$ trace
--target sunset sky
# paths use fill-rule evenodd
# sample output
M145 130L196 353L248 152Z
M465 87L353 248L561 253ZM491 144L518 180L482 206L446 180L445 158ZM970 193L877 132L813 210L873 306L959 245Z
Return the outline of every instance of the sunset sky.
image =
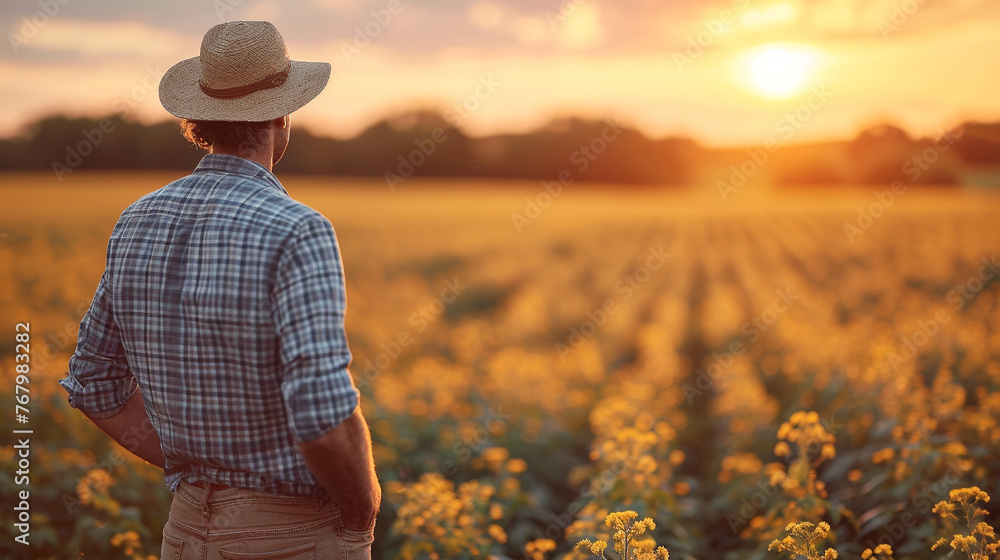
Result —
M615 117L656 137L684 134L710 146L743 145L786 136L777 129L794 114L794 141L849 138L865 127L888 121L918 135L930 135L965 120L1000 121L1000 2L993 0L595 0L442 0L438 2L326 0L197 0L151 1L15 0L0 4L0 18L7 40L0 53L0 135L10 135L30 120L52 113L101 115L124 109L146 122L168 119L155 94L159 77L175 62L198 54L202 34L216 22L260 18L274 22L285 38L292 59L331 61L334 73L328 88L293 119L321 134L348 138L385 115L416 108L436 108L445 113L458 102L475 109L461 114L463 130L474 135L531 130L559 116Z

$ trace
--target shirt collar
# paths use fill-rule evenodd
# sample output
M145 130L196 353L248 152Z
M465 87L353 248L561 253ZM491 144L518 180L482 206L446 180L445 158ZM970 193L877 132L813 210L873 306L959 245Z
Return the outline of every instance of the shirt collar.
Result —
M282 184L272 173L259 163L236 156L224 154L210 154L205 155L196 167L192 173L225 173L242 175L262 180L276 188L286 196L289 196Z

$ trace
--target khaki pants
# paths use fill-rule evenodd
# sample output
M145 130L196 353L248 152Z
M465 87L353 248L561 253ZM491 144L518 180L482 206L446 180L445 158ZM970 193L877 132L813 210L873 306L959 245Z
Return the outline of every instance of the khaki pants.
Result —
M173 498L168 523L164 526L161 560L294 560L317 559L370 560L373 531L359 532L344 528L339 509L333 502L322 503L315 498L282 496L243 489L216 486L205 488L181 482Z

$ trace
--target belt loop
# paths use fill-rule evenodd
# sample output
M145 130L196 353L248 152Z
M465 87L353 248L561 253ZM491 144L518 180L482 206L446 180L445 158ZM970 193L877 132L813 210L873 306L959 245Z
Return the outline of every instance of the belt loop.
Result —
M209 519L209 505L208 503L211 491L213 487L212 483L208 482L205 486L201 501L202 513L203 517L207 520Z

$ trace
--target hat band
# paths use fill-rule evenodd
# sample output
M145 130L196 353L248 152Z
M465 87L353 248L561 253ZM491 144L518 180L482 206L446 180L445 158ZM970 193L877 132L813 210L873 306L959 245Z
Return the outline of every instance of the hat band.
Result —
M288 77L290 68L289 64L289 68L283 71L270 75L259 81L251 84L229 88L218 89L207 87L203 82L199 80L199 88L208 96L219 99L234 99L243 97L261 90L269 89L283 85Z

